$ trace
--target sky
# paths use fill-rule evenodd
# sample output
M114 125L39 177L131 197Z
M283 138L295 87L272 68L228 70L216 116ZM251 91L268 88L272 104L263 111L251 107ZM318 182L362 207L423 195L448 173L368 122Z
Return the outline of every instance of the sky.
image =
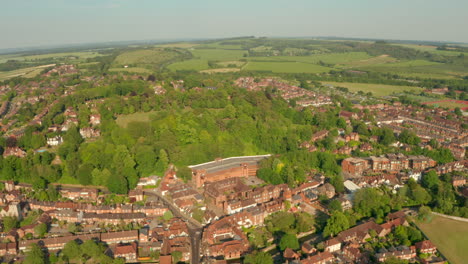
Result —
M462 42L468 42L468 0L277 0L43 0L0 0L0 49L86 43L135 40L155 40L234 37L243 36L265 36L288 37L327 36L386 39L419 40Z

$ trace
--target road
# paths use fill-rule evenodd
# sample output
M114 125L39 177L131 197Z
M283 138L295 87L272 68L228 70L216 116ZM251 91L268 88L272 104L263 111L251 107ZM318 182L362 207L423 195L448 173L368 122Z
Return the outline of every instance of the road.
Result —
M172 202L162 195L159 191L155 190L151 191L152 190L145 190L146 193L155 195L159 198L161 202L165 205L172 211L174 215L183 219L187 220L189 230L189 234L191 241L191 256L192 258L190 264L199 264L200 260L200 253L201 241L203 226L197 221L181 212Z

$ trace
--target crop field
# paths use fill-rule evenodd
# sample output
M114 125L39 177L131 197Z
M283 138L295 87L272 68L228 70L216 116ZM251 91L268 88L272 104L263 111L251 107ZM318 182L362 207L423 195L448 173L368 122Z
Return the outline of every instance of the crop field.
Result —
M422 88L418 87L408 86L386 85L380 84L358 83L334 82L321 82L324 84L332 85L336 87L344 87L349 89L350 91L355 92L361 91L365 93L370 92L376 96L385 96L390 95L394 93L399 93L405 91L422 91Z
M423 104L432 105L437 106L435 107L440 107L452 109L458 107L464 110L467 109L468 109L468 101L454 100L446 99L448 100L429 101L423 103Z
M206 60L220 61L235 60L241 59L246 52L247 51L239 50L233 50L213 49L196 49L191 51L195 59L196 58Z
M144 64L149 65L156 65L161 64L174 58L180 55L176 51L161 49L142 49L140 50L130 51L122 53L115 59L114 64L119 66L128 65L140 65Z
M0 72L0 81L19 76L23 76L29 78L35 77L35 76L41 72L43 68L47 68L48 67L53 66L56 64L52 64L48 65L44 65L35 67L25 68L10 71Z
M446 50L437 50L437 46L426 45L408 44L392 44L395 45L410 48L418 50L425 52L428 52L441 55L450 56L458 56L461 52ZM466 56L468 55L465 51L464 55Z
M233 50L241 50L242 48L242 46L240 45L222 44L219 42L215 42L217 43L202 44L198 46L197 47L197 48L210 49L216 49Z
M181 42L179 43L172 43L166 44L156 45L156 47L169 48L191 48L196 46L200 44L191 43L187 42Z
M235 65L237 67L241 67L247 63L244 61L224 61L222 62L218 62L217 65L219 65L223 67L228 67L230 65Z
M199 71L202 73L220 73L233 72L237 72L241 70L238 68L217 68L215 69L211 69Z
M134 122L147 122L151 120L150 116L156 113L155 111L151 111L149 112L139 112L131 114L125 115L119 115L116 120L116 123L120 126L126 128L129 123Z
M188 70L199 71L209 69L208 62L207 60L199 59L190 59L192 60L188 60L171 64L167 67L168 69L173 71L184 70Z
M387 55L383 55L379 56L373 57L367 59L352 61L344 63L346 69L349 65L349 67L355 67L372 65L381 64L392 63L397 61L398 60L394 58Z
M371 58L367 53L361 52L350 52L346 53L337 53L321 54L306 56L283 56L261 57L249 57L245 59L252 61L273 61L294 62L312 63L315 64L321 61L325 63L332 64L343 64L347 63Z
M138 73L146 73L150 74L153 72L150 70L145 68L137 67L130 67L126 68L110 68L109 71L112 72L121 72Z
M466 68L461 65L453 65L427 61L421 60L414 60L410 61L406 61L393 63L380 64L361 67L358 67L358 69L370 71L383 72L393 73L409 77L444 78L455 78L465 76L468 72Z
M273 62L275 61L267 62L257 62L253 61L247 63L242 70L255 71L269 71L277 73L318 73L329 72L333 68L324 67L319 65L300 62Z
M468 242L468 222L463 222L445 218L434 215L433 220L429 223L417 223L418 226L438 248L449 261L454 264L464 264L468 258L468 252L467 248Z

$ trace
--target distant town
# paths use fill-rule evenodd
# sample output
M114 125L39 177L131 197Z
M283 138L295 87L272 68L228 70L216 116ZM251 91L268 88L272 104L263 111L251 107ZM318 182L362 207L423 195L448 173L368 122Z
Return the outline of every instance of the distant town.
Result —
M375 72L343 67L347 61L334 64L318 59L320 67L340 67L325 73L256 71L170 71L165 68L192 60L189 48L201 53L229 45L247 45L242 56L231 61L209 60L213 70L241 67L273 58L295 57L308 58L340 53L318 53L301 41L287 40L303 47L287 50L280 41L241 38L219 43L195 43L193 47L127 47L84 58L71 55L48 58L49 64L30 77L25 75L10 77L0 82L1 107L0 176L0 255L3 263L230 263L281 263L304 264L360 263L457 263L462 239L454 238L446 245L444 231L453 236L465 234L468 215L468 118L466 104L466 79L437 79ZM404 47L382 43L354 44L375 57L369 58L359 49L348 56L357 56L356 66L374 60L389 60L384 51L401 60L406 56L423 56ZM355 85L364 87L374 81L374 92L353 90ZM394 85L395 92L379 95L381 83L385 89ZM455 52L465 52L463 47L454 47ZM332 50L341 44L327 43ZM451 104L438 106L439 101Z

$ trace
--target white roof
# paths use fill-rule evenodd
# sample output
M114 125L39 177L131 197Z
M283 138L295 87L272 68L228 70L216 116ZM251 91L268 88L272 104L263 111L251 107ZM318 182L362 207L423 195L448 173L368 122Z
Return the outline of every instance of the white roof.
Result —
M345 188L349 191L352 192L356 191L362 188L360 187L353 182L349 180L346 180L344 183Z

